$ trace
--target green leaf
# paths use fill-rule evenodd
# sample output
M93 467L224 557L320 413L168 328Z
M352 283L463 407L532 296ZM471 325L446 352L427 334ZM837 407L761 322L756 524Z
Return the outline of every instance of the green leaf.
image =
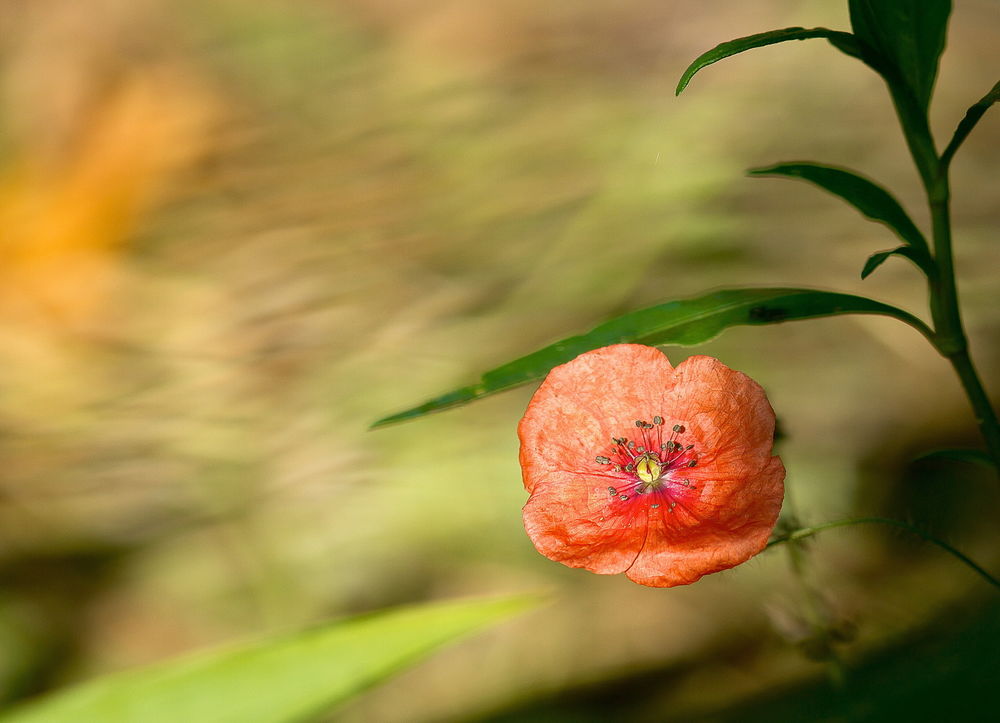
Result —
M993 470L997 470L997 463L989 454L984 451L972 449L942 449L930 452L917 457L917 461L932 459L950 459L972 464L984 466Z
M992 105L1000 100L1000 81L986 95L970 108L956 129L951 140L942 155L941 162L943 166L947 167L958 148L981 118Z
M372 426L377 427L410 419L459 405L542 378L553 368L593 349L618 343L631 342L653 345L691 345L708 341L730 326L771 324L801 319L847 314L871 314L888 316L904 321L933 341L933 333L923 322L903 310L860 296L830 292L790 288L722 290L692 299L673 301L629 313L599 325L586 334L570 337L485 373L478 384L467 386L430 400L420 405L378 420Z
M865 279L892 255L898 255L909 259L919 266L921 265L920 261L916 258L917 254L916 250L912 247L908 246L901 246L894 249L877 252L868 258L861 273L861 278Z
M861 51L854 37L849 33L822 28L812 28L790 27L740 38L723 43L704 53L691 63L680 78L675 93L679 95L697 72L707 66L725 58L752 49L782 42L815 38L824 38L844 53L860 58Z
M755 176L780 176L798 178L811 182L850 203L867 218L886 225L902 240L918 251L913 260L928 274L932 273L933 265L925 238L896 199L886 190L874 182L850 170L808 162L794 162L749 170L749 174Z
M453 601L408 607L367 615L288 636L206 652L136 670L101 677L32 703L1 718L4 723L64 723L70 721L112 723L278 723L318 715L374 684L387 679L440 646L535 605L538 597L519 596L502 598Z
M951 0L849 0L850 19L854 33L864 46L868 46L880 56L871 60L873 65L891 64L917 100L924 111L928 108L938 69L939 58L945 46L948 19L951 11Z

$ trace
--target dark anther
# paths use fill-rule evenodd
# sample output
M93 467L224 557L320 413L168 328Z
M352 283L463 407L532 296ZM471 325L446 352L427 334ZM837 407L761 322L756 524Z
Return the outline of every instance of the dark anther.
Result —
M644 428L645 424L646 423L640 420L636 420L634 425L638 428Z
M688 464L689 467L694 467L697 465L697 461L695 460L691 460Z
M629 441L627 445L629 449L630 448L631 449L635 447L635 443L633 441Z
M629 497L628 495L624 493L619 495L619 499L623 500L624 501L629 499Z
M665 451L667 448L667 443L664 443L660 445L660 447L661 451Z
M641 453L645 451L645 450L644 446L641 445L636 448L636 451Z
M625 469L630 472L635 470L634 469L635 467L633 463L628 463L630 464L627 464Z
M660 507L660 505L659 503L655 503L651 505L652 510L653 509L656 509Z
M692 444L690 444L686 446L685 449L688 450L692 449L695 446ZM679 449L679 444L678 447Z
M664 422L663 418L659 416L654 416L653 421L654 425L662 425Z
M678 433L682 433L686 430L684 426L679 424L675 424L672 428L674 432Z
M602 456L597 456L595 459L596 462L600 464L608 464L610 463L610 459L608 457Z
M613 496L617 496L617 491L615 487L609 485L608 490L609 495Z

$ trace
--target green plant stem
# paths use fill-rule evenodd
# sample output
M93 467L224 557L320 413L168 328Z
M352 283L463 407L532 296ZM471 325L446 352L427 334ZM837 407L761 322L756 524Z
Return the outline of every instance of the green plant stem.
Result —
M934 245L938 274L931 284L931 304L935 327L935 344L940 352L951 362L969 399L982 435L992 458L1000 467L1000 423L971 359L960 313L951 242L950 193L947 177L945 174L937 183L927 189L932 220ZM948 174L942 164L941 173Z
M959 304L952 249L949 170L952 155L978 118L994 101L992 91L979 102L983 110L973 117L971 124L960 124L960 130L942 154L938 155L925 108L918 103L900 75L891 64L877 63L872 66L886 81L908 147L926 192L931 216L936 273L929 275L930 305L934 326L934 345L953 365L972 406L976 419L990 455L1000 470L1000 423L970 357Z
M954 556L974 571L990 584L1000 590L1000 581L964 554L948 543L913 525L902 521L889 518L873 517L851 518L829 522L813 526L801 528L768 542L767 548L783 543L793 542L810 537L822 531L842 527L865 524L882 524L904 529Z
M947 356L959 377L974 410L975 416L989 453L996 465L1000 468L1000 424L967 350Z

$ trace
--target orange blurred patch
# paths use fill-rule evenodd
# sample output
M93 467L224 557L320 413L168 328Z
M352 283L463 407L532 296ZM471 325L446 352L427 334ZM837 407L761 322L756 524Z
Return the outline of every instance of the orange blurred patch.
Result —
M22 148L13 167L0 174L0 317L6 324L55 331L81 330L92 326L108 297L121 266L122 251L148 211L163 197L171 179L200 152L211 112L207 95L178 76L146 69L124 77L94 104L94 110L82 120L67 151L53 161L39 148Z

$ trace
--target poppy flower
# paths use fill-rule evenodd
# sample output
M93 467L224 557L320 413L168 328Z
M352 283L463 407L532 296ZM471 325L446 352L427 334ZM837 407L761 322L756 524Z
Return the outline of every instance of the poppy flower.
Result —
M762 388L749 377L708 356L693 356L674 368L662 352L649 346L621 344L590 351L551 371L532 399L518 429L524 485L530 496L522 512L526 531L540 553L553 560L601 574L624 574L637 583L657 587L691 584L706 574L737 566L764 548L778 517L783 495L784 466L772 452L775 416Z

